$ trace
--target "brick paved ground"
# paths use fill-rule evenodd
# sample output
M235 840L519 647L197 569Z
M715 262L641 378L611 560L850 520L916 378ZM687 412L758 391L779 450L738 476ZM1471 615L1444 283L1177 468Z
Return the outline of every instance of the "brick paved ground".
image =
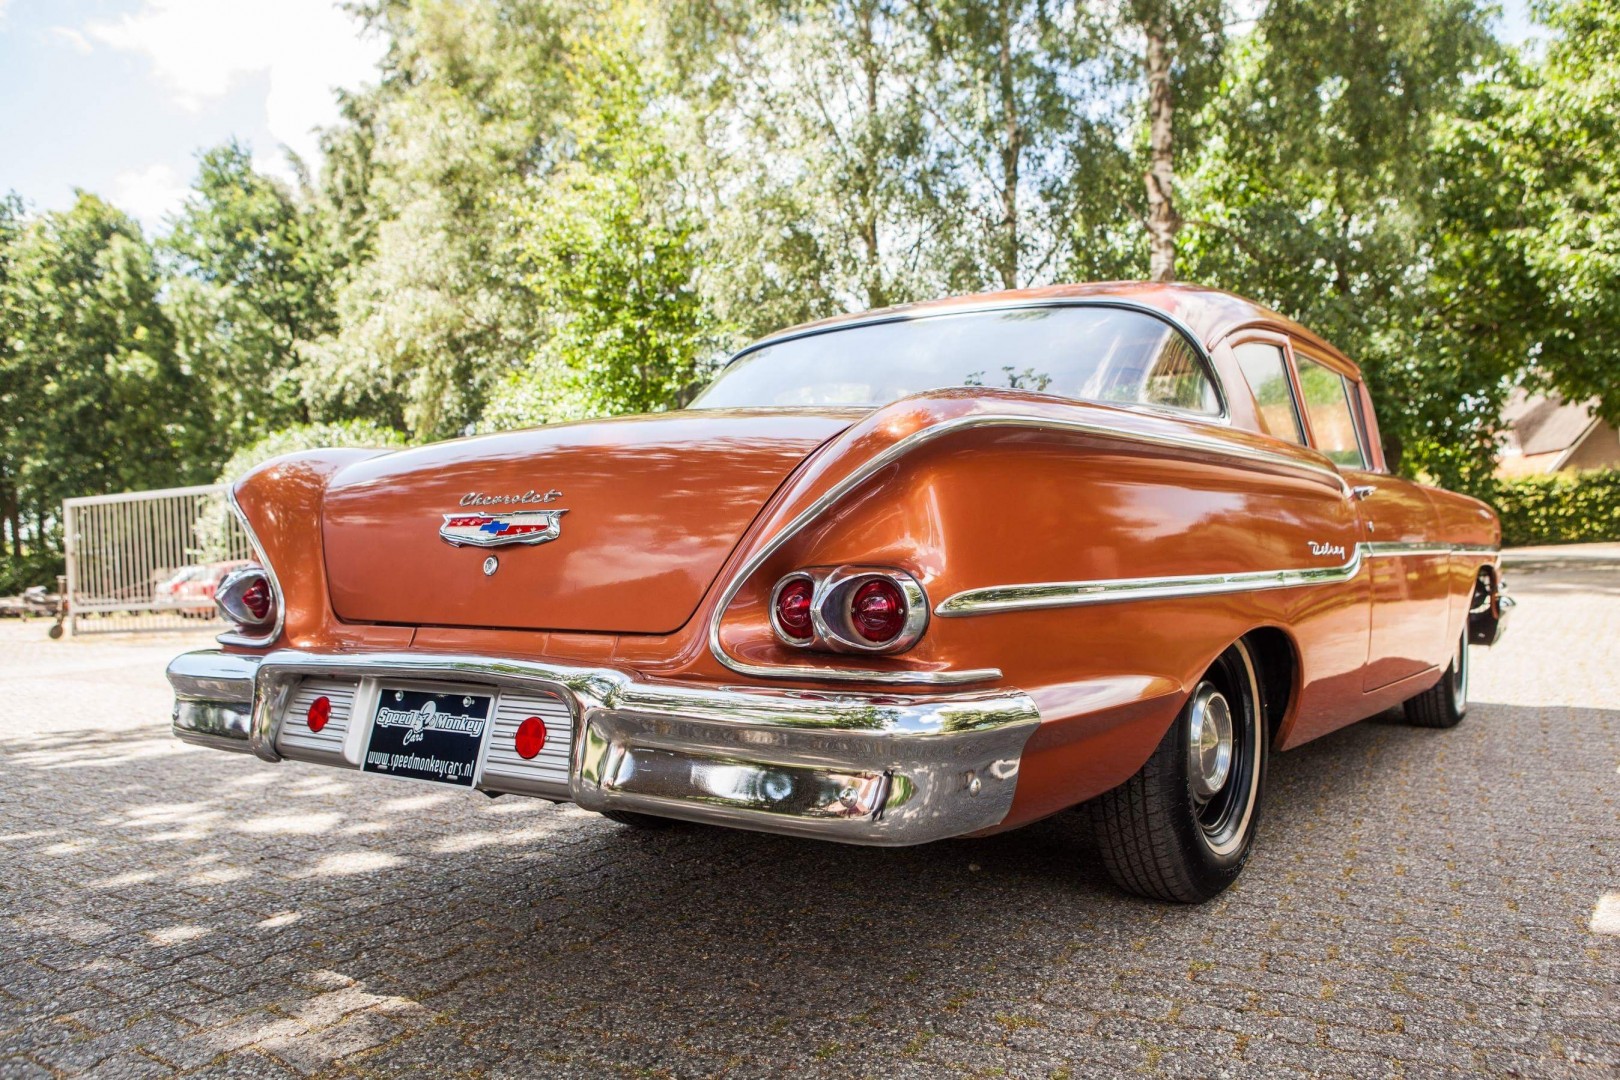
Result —
M1062 821L1004 838L901 851L868 851L697 828L645 835L573 809L453 793L297 764L276 766L180 746L167 736L162 662L185 642L46 642L43 624L0 628L0 1075L135 1075L197 1070L218 1074L729 1075L1107 1075L1524 1073L1613 1075L1620 1066L1620 939L1590 929L1600 896L1619 893L1620 568L1520 573L1516 625L1501 649L1476 652L1475 712L1452 733L1369 721L1276 760L1259 848L1239 886L1203 909L1171 908L1118 895Z

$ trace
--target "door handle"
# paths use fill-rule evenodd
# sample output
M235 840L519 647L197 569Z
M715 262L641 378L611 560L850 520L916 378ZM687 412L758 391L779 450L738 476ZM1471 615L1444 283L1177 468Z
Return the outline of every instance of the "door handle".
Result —
M1375 492L1376 488L1370 485L1359 485L1351 488L1351 495L1354 500L1364 500Z

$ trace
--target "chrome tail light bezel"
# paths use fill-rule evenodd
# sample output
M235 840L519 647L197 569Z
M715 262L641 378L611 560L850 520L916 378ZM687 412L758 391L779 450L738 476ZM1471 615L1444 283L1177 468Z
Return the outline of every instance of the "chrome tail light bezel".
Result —
M237 500L235 489L233 485L226 490L227 505L247 536L257 565L243 568L228 575L220 583L215 592L215 604L225 618L235 624L233 628L219 634L215 640L221 644L254 648L261 648L273 644L281 635L286 614L284 596L278 578L250 521ZM220 604L219 597L234 575L256 570L267 578L273 608L268 621L261 623L237 623L235 617Z
M770 597L768 610L769 618L772 628L779 640L795 648L814 648L816 636L815 598L819 588L819 583L814 575L806 571L796 571L782 577L773 588ZM809 637L799 638L788 632L781 622L778 607L782 592L790 585L800 581L808 581L812 587L811 612L811 633Z
M796 649L867 655L892 655L907 651L915 646L926 631L930 618L930 608L925 590L917 579L905 571L891 568L844 565L840 566L798 569L780 578L772 589L769 605L769 621L779 642ZM851 622L850 601L863 584L880 578L897 586L906 603L906 614L903 626L896 636L884 642L871 642L857 632ZM813 587L811 603L812 636L807 639L796 638L785 631L778 618L777 603L782 592L791 582L809 580Z
M214 602L222 617L246 632L262 631L276 624L280 606L271 577L262 566L252 565L232 571L221 580L215 591ZM256 615L247 605L244 596L256 584L262 584L270 605L263 616Z

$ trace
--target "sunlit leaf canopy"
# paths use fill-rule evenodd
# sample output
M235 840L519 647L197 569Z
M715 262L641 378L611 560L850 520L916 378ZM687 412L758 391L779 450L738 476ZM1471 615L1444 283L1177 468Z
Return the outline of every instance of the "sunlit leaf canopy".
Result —
M1248 296L1301 320L1359 361L1371 384L1390 459L1401 471L1488 494L1501 404L1514 385L1556 390L1620 419L1620 10L1603 0L1538 3L1542 42L1520 51L1492 38L1489 5L1466 0L1120 0L1116 2L686 0L371 0L358 6L388 48L377 85L342 100L342 121L321 133L322 165L295 187L257 172L246 145L201 149L191 199L158 237L91 193L61 212L38 213L10 198L0 208L0 593L59 565L61 497L213 479L232 456L273 435L281 446L360 422L414 441L584 416L675 408L692 401L722 358L758 336L811 318L976 290L1148 276L1151 267ZM1042 375L986 356L986 384Z

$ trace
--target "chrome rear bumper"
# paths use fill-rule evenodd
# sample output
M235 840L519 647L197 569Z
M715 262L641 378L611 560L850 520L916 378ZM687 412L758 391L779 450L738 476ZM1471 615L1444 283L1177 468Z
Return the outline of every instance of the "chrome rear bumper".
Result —
M1011 807L1022 748L1040 720L1032 699L1017 691L910 696L707 686L643 680L616 670L484 657L415 653L330 654L283 650L261 657L205 651L182 654L167 669L175 695L173 733L184 741L280 761L287 749L310 744L283 737L282 726L295 692L305 679L352 679L359 688L390 679L494 688L499 692L560 699L572 714L566 775L526 777L510 763L494 769L491 747L486 746L472 786L480 790L566 799L590 810L620 809L729 826L861 844L906 845L974 832L1000 824ZM348 735L351 753L296 751L286 755L355 769L363 730ZM368 724L361 706L349 723Z

